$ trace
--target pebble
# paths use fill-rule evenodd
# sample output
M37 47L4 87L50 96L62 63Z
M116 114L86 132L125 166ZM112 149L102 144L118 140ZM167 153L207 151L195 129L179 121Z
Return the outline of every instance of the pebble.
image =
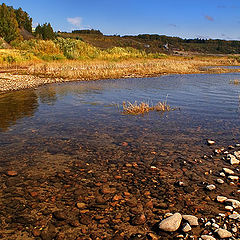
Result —
M142 225L146 222L146 218L144 214L139 214L135 216L132 220L132 224L135 225Z
M225 206L225 209L231 211L233 211L233 207L229 206Z
M212 145L215 144L215 141L208 139L207 141L208 145Z
M201 239L204 240L217 240L215 238L209 235L201 235Z
M239 177L238 176L234 176L230 175L229 177L228 175L228 179L233 180L239 180Z
M223 168L223 171L228 174L234 174L234 171L230 169L226 168Z
M230 162L231 165L238 164L240 163L240 162L234 155L230 154L229 155L228 153L227 158Z
M182 216L184 220L185 220L192 226L198 226L199 225L198 220L198 218L192 215L184 215Z
M215 223L213 223L212 226L213 227L218 229L219 227L219 225Z
M15 171L7 171L6 175L7 174L9 176L17 176L19 174Z
M228 199L227 198L226 203L230 203L231 204L233 208L239 208L240 206L240 201L233 199Z
M171 216L161 221L159 225L159 229L166 231L172 232L178 230L178 229L180 226L182 219L182 217L180 213L176 213Z
M240 158L240 151L235 151L234 154L239 160Z
M78 209L82 209L86 208L86 204L84 203L77 203L76 205Z
M221 238L228 238L232 237L232 233L227 230L221 228L220 227L217 231L218 236Z
M211 185L207 185L206 188L207 190L212 191L216 189L216 186L213 184L209 184Z
M220 172L220 174L219 175L223 177L225 177L226 176L224 172Z
M216 200L218 200L216 201L222 203L225 202L227 199L227 197L223 196L217 196Z
M220 184L223 184L224 182L225 181L221 179L217 179L216 182Z
M228 216L230 219L234 219L235 220L240 219L240 214L232 214Z
M192 230L191 226L187 223L186 222L183 226L182 231L186 233L187 232L188 232Z

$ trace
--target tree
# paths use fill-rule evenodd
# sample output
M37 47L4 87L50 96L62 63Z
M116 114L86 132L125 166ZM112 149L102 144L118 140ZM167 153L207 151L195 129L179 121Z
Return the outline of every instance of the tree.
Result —
M32 17L31 19L27 12L23 11L22 8L20 8L16 10L15 9L16 19L18 23L19 27L26 29L28 32L32 33Z
M56 38L56 34L54 33L53 28L52 28L50 23L46 23L42 25L38 25L35 30L35 36L42 38L44 40L52 40Z
M12 7L8 7L3 3L4 4L0 5L0 36L8 43L16 39L20 38L20 35L18 27L19 27L18 24L14 10Z

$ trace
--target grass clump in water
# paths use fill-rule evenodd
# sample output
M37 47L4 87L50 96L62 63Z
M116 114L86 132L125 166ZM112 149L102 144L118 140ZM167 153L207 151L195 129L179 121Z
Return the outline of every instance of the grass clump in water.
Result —
M149 103L143 102L138 103L136 100L134 103L132 103L128 101L126 102L124 101L122 105L123 109L123 114L130 115L138 115L147 113L150 111L157 111L164 112L174 110L174 109L170 107L171 106L167 104L167 101L159 102L156 105L150 106Z
M239 85L240 84L240 80L236 79L235 80L231 80L230 83L230 84Z

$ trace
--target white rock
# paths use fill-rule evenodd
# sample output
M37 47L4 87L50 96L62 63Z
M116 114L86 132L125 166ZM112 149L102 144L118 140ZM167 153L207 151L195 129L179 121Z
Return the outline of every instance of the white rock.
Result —
M220 174L219 175L223 177L225 177L226 176L224 172L220 172Z
M219 225L215 223L213 223L212 226L213 227L218 229L219 227Z
M225 214L221 213L217 214L221 217L225 217Z
M185 220L192 226L198 226L199 225L198 220L199 219L195 216L191 215L184 215L182 216L184 220Z
M233 211L233 207L229 206L225 206L225 209L231 211Z
M205 223L205 226L210 226L211 224L211 222L209 221Z
M185 223L183 226L182 231L186 233L187 232L191 231L192 228L191 227L188 223Z
M237 226L235 226L232 228L232 232L237 233L238 231L238 230Z
M234 176L230 175L229 177L228 175L228 179L233 180L239 180L239 177L238 176Z
M222 203L225 202L227 199L227 197L223 196L217 196L216 200L218 200L216 201Z
M223 180L219 178L219 179L216 180L217 183L222 184L224 183L224 180Z
M231 219L235 219L234 220L240 219L240 214L233 214L229 215L230 220Z
M236 158L237 157L231 154L228 154L227 157L228 161L229 160L231 165L238 164L240 163L240 161Z
M223 171L228 174L234 174L234 171L230 169L226 168L223 168Z
M219 228L217 231L217 235L218 234L220 238L228 238L232 237L232 233L224 229Z
M211 145L215 144L215 141L208 139L207 142L210 146Z
M227 199L226 202L227 203L231 204L233 208L239 208L240 206L240 201L233 199Z
M210 191L217 189L215 188L217 187L213 184L209 184L211 185L207 185L206 188L207 189Z
M201 238L204 240L217 240L215 238L209 235L201 235Z
M235 151L234 154L239 160L240 158L240 151Z
M240 147L240 144L238 143L235 144L236 147Z
M172 232L178 230L178 229L180 226L182 219L182 217L180 213L176 213L171 216L165 219L160 222L159 227L162 230Z

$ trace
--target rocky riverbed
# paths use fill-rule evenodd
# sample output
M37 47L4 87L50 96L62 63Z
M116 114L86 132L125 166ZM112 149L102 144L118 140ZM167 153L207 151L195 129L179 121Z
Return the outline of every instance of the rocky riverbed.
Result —
M97 148L81 145L77 145L66 141L60 150L55 147L49 148L47 153L42 154L30 153L26 148L26 155L22 154L20 159L17 155L14 159L1 159L0 219L1 223L0 239L40 239L44 240L57 239L75 240L90 239L209 239L240 239L240 202L239 163L240 145L236 144L224 148L215 144L214 141L204 144L205 151L202 155L188 156L172 160L160 152L151 151L147 153L139 149L135 149L127 142L123 142L113 149L109 148Z

